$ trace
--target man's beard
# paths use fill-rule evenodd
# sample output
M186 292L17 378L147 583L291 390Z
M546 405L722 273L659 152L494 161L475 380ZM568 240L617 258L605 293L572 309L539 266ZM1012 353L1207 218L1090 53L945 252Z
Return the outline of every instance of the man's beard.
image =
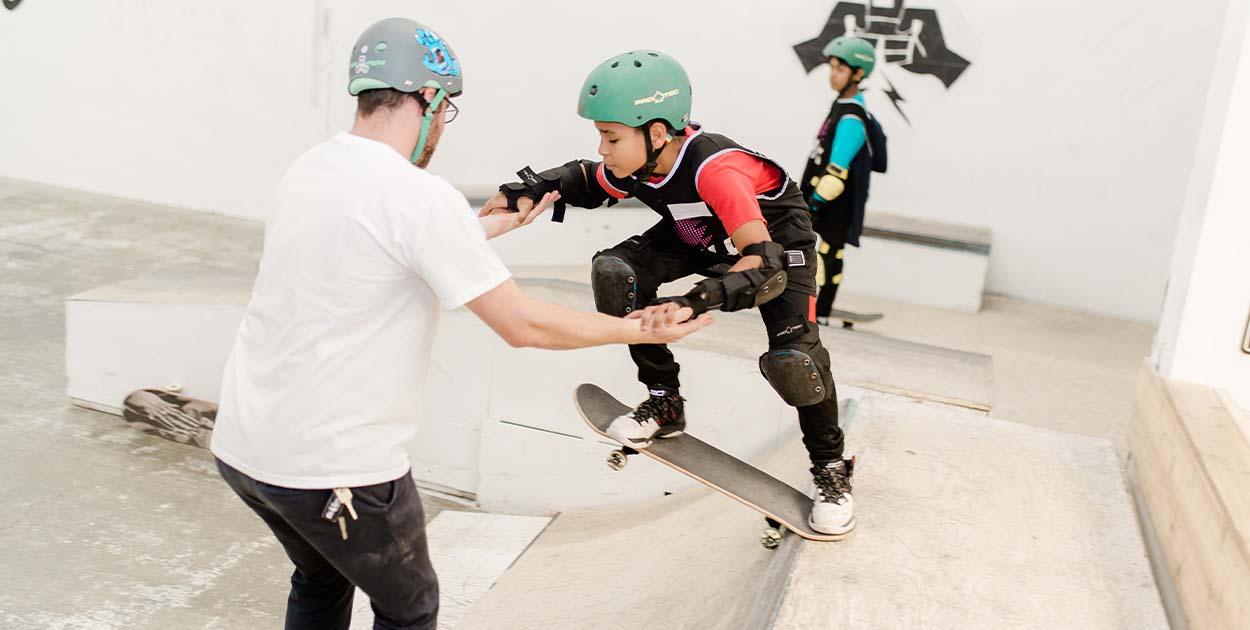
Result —
M426 146L413 164L420 168L427 168L433 156L434 151L434 147Z
M424 169L429 165L441 136L441 129L436 133L431 133L427 139L427 141L421 152L413 163L417 166Z

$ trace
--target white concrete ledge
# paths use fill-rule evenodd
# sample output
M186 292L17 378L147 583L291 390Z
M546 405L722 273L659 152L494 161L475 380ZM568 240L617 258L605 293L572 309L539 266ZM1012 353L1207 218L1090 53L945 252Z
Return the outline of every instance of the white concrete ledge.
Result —
M462 309L444 315L435 345L419 435L409 447L416 478L460 495L472 496L487 510L537 514L631 503L654 498L692 486L693 482L644 458L634 458L625 477L603 465L611 446L587 428L576 413L570 396L578 382L597 382L628 402L645 396L624 347L606 347L564 352L510 348L469 311ZM126 395L137 388L177 385L190 396L217 401L222 370L250 293L251 277L210 271L177 269L75 295L67 300L67 392L78 404L115 412ZM784 405L758 373L757 357L767 348L763 327L756 313L720 314L718 324L673 348L682 366L688 416L701 437L742 458L753 461L799 434L793 410ZM860 386L982 410L990 409L991 371L988 357L830 328L821 332L834 358L834 373L843 399ZM560 280L520 280L528 295L587 311L594 309L588 285Z

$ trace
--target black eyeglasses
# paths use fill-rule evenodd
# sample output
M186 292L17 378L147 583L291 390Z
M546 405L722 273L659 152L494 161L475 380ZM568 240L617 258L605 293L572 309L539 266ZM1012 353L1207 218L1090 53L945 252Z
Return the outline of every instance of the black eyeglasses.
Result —
M449 97L445 97L443 101L446 105L444 112L444 120L445 124L449 124L457 117L459 110ZM430 105L419 93L412 93L412 95L421 105L423 109L428 109Z

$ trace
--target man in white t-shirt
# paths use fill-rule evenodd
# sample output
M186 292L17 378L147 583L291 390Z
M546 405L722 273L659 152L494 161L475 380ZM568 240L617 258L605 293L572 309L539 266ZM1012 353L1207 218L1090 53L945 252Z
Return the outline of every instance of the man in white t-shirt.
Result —
M671 304L649 308L628 319L574 311L526 297L486 240L527 224L558 199L558 192L522 206L522 212L477 218L464 196L443 179L424 171L445 128L457 111L449 99L462 92L460 61L437 33L411 20L391 17L368 28L352 50L349 91L359 99L355 126L300 155L281 180L267 225L259 274L225 371L212 448L225 481L269 526L295 565L286 618L286 628L348 629L355 586L369 595L379 628L435 629L439 594L426 547L424 516L404 446L413 436L440 311L466 306L512 345L559 349L614 343L662 343L675 341L711 323Z

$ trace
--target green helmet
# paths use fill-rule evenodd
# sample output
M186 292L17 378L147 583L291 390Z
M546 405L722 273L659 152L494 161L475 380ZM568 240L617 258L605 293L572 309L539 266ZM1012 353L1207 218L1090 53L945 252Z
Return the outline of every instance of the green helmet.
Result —
M852 68L859 68L863 70L865 79L870 75L875 65L875 47L866 40L849 36L840 36L829 42L823 49L823 55L828 58L838 58Z
M634 50L612 57L597 66L587 77L580 92L578 103L578 115L597 122L616 122L632 127L639 127L655 119L665 120L673 129L683 130L690 120L691 102L691 85L687 73L675 59L664 53L651 50Z
M413 20L405 18L387 18L372 25L361 34L353 48L349 66L349 94L357 95L364 90L390 88L404 92L414 92L424 87L438 88L446 91L448 96L459 96L462 92L462 75L459 60L445 41L432 30Z

